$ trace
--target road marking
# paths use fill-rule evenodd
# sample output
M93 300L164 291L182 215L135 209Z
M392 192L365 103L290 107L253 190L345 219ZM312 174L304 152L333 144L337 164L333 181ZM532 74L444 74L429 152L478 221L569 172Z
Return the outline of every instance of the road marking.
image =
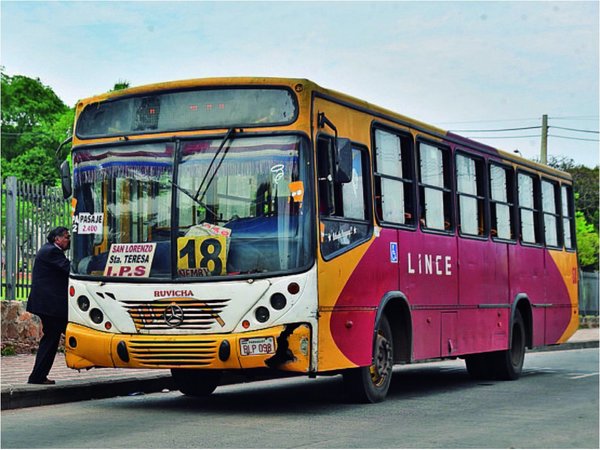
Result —
M598 376L599 374L599 372L594 372L596 373L590 373L576 376L568 377L571 379L580 379L589 377L594 376Z

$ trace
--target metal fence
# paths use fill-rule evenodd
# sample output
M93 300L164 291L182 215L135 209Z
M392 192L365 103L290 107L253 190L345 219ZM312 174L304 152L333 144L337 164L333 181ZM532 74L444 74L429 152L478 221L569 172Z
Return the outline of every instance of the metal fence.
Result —
M2 272L2 298L7 300L27 298L31 285L31 273L36 252L46 241L46 237L49 231L58 226L66 226L70 228L71 218L70 203L64 199L60 188L32 184L25 181L18 180L14 177L7 177L2 184L2 223L0 229Z
M587 316L599 316L599 310L600 297L599 292L599 272L581 272L579 288L579 298L580 302L579 307L580 311L580 315Z

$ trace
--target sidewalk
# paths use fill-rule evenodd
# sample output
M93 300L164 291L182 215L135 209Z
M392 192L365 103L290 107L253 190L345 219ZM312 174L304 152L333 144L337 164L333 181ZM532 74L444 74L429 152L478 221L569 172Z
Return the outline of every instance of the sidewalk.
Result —
M78 371L66 367L64 354L58 353L49 376L50 379L56 380L56 385L27 385L27 378L33 366L35 355L1 356L1 410L11 409L109 397L155 392L174 388L169 370L145 370L102 368ZM533 351L549 351L598 347L600 330L596 329L579 329L566 344L540 348ZM239 377L229 377L224 380L223 385L241 381Z

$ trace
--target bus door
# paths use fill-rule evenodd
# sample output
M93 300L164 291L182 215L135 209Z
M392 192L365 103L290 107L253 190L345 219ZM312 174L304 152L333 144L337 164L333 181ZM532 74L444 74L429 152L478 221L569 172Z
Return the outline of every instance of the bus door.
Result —
M369 193L370 179L368 150L364 147L352 144L347 140L337 140L332 136L320 134L316 142L319 210L318 231L319 258L318 263L319 305L319 371L371 365L373 331L377 306L379 289L377 263L371 251L373 229L371 219ZM348 170L337 171L344 164ZM340 160L348 157L346 163Z
M458 210L458 251L460 263L459 284L459 299L461 307L461 327L464 337L463 351L469 353L505 349L508 341L508 330L510 318L508 283L508 243L499 241L512 239L510 196L511 177L504 167L495 165L490 166L491 215L493 224L490 229L486 215L486 167L484 159L456 151L455 163L456 183L456 198ZM492 240L488 239L491 232Z
M457 282L458 278L457 244L455 235L454 215L452 211L452 174L450 170L450 150L442 145L419 141L417 145L417 172L419 207L419 229L417 233L400 233L404 236L399 241L401 289L407 296L413 310L413 332L414 336L413 353L415 360L456 354L460 351L457 332L458 314Z

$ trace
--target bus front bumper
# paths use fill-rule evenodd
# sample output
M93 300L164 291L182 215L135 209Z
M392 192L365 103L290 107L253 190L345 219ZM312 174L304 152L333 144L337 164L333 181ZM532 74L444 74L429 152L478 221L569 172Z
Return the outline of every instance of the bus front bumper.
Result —
M98 331L70 322L67 327L65 343L66 365L71 368L78 369L101 367L170 369L174 368L230 370L260 368L268 367L274 369L304 373L310 372L310 353L311 329L308 324L289 324L251 332L231 334L195 335L163 335L115 334Z

